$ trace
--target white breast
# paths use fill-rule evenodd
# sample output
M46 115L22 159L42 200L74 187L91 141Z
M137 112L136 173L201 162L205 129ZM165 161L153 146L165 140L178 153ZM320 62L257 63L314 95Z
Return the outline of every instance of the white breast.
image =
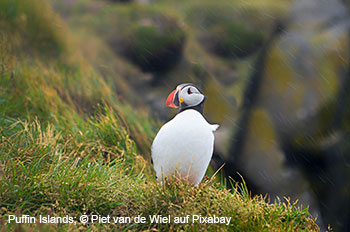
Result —
M189 182L195 185L197 185L203 178L212 156L214 143L214 136L213 132L217 129L218 125L210 125L199 112L191 109L190 110L186 110L177 115L170 121L163 126L158 133L155 138L152 145L152 158L155 171L158 179L162 179L163 177L172 175L176 172L181 175L182 178L188 178Z

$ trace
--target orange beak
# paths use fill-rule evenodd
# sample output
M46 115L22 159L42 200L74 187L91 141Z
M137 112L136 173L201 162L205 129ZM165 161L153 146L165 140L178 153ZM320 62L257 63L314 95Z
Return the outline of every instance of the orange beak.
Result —
M177 89L176 89L170 93L166 101L166 105L169 107L173 108L177 108L179 107L174 104L174 99L177 92Z

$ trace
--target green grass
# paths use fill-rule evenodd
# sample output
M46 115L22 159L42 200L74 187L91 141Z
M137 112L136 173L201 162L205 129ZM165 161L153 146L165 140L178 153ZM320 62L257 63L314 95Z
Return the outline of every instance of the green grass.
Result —
M307 209L300 209L295 204L287 201L267 204L261 196L252 198L244 185L238 185L231 191L225 189L223 185L207 179L196 188L180 181L169 182L164 185L158 184L150 173L150 168L144 160L137 154L134 142L129 138L126 130L119 126L118 118L111 112L106 112L86 121L79 131L59 131L49 124L45 126L36 121L29 123L24 121L8 120L1 120L1 139L0 150L1 158L0 171L5 178L0 178L0 208L3 222L6 222L6 215L13 214L21 215L26 214L35 216L42 215L70 216L78 218L83 214L112 215L110 216L165 215L177 216L196 215L207 216L211 215L232 217L231 225L191 223L187 224L138 224L134 223L113 225L109 224L65 224L48 226L56 229L101 228L144 230L155 228L162 231L167 230L185 230L258 231L318 231L314 220L309 215ZM13 229L20 226L13 224L6 224L6 228ZM24 227L29 229L28 225Z
M33 53L39 52L47 58L59 56L65 48L66 42L64 38L64 34L61 33L62 29L62 22L59 17L53 14L52 10L39 2L35 3L31 0L30 1L16 0L2 0L0 3L0 28L4 29L19 39L21 44L20 49L25 49L26 52Z
M51 43L65 44L59 57L51 56L47 60L47 55L43 55L39 41L33 41L22 32L22 28L11 27L13 21L17 20L4 18L0 25L0 47L0 116L25 119L37 118L45 122L49 122L59 127L74 126L78 122L89 116L94 114L99 105L108 105L115 111L122 120L123 125L128 128L131 135L137 142L140 150L144 153L145 157L149 155L151 138L158 124L157 120L151 118L145 109L133 109L126 100L118 97L115 91L119 91L122 78L113 76L115 72L110 72L104 77L90 62L91 58L87 59L79 49L79 41L71 34L64 24L60 25L61 30L54 31L58 38L64 38L64 42L51 39ZM37 2L19 7L18 11L30 12L32 6L36 10ZM56 19L48 5L43 2L41 9L52 13L52 17ZM123 87L129 88L124 82ZM26 13L16 13L21 16ZM33 42L39 43L33 47ZM50 17L46 13L44 17Z
M200 231L204 230L215 231L319 231L318 227L306 208L300 208L286 200L282 202L267 203L267 199L260 196L251 197L244 184L229 190L214 177L208 177L196 188L178 180L168 181L163 186L156 182L149 160L150 143L160 124L143 109L135 109L128 102L117 97L114 86L106 83L114 83L109 76L104 76L90 63L93 59L83 56L70 32L62 22L60 31L51 23L53 19L60 21L47 4L33 0L21 1L1 1L0 16L1 20L0 49L0 231L43 231L118 230ZM232 217L230 225L193 223L183 224L159 224L147 222L143 224L132 223L126 224L85 224L78 222L81 214L91 215L95 214L117 216L161 215L174 217L198 214L204 216L214 215ZM46 215L75 217L76 224L7 224L7 217L12 214L21 215L27 214L33 216ZM35 18L34 22L28 22L27 27L15 27L16 23L23 18ZM34 29L39 21L46 36L37 38ZM51 55L50 48L58 48L59 54ZM46 43L42 44L40 38L45 38ZM46 13L38 14L38 9ZM45 44L51 44L48 48Z

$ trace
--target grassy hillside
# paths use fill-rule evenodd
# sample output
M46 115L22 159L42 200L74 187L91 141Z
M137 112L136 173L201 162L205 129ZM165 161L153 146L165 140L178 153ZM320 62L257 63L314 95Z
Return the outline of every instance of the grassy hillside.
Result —
M241 193L236 189L229 191L208 179L197 188L193 187L181 182L176 182L162 186L156 183L153 177L148 174L146 163L137 154L134 144L124 129L119 126L116 116L111 112L98 116L83 123L79 131L66 136L52 126L43 127L38 121L30 122L3 120L1 133L2 175L0 188L1 196L1 215L17 214L65 216L69 215L78 219L83 214L90 214L134 217L138 215L160 215L183 216L195 214L205 216L212 215L233 217L230 225L214 224L153 224L149 223L141 224L86 224L40 225L39 229L51 227L63 230L67 229L88 228L92 229L111 228L141 230L156 228L161 230L178 229L192 230L203 228L211 230L256 231L273 231L317 230L314 220L310 218L306 209L299 209L293 204L283 204L279 203L267 204L260 196L251 199L245 188ZM7 224L5 228L25 228L29 230L29 226ZM6 215L1 221L6 224Z
M87 229L94 231L102 229L131 230L165 230L258 231L318 231L318 227L306 208L297 208L294 203L285 202L266 203L266 199L262 197L251 198L246 188L241 185L232 190L227 190L213 178L207 178L197 189L179 181L172 181L163 186L156 183L151 166L143 157L149 157L149 145L159 124L143 109L136 109L130 105L126 99L122 100L118 96L122 78L111 76L112 72L102 74L91 62L92 58L80 53L80 44L86 42L76 37L44 1L32 0L2 0L0 4L0 180L0 231L17 230L40 231L50 229L61 231ZM163 215L180 216L192 215L233 217L230 224L204 224L196 223L181 224L169 223L159 224L148 221L140 224L134 223L119 224L81 223L78 218L84 214L88 215L135 216ZM74 217L75 224L7 224L8 214L37 216L41 215L64 216L68 215Z

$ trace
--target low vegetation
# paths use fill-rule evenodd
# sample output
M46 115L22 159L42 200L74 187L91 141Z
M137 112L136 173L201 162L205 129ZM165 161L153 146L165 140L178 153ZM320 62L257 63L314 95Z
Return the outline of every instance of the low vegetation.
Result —
M210 52L211 51L216 54L224 57L235 58L240 58L245 57L251 54L257 50L263 44L264 40L264 34L260 31L256 31L248 30L244 24L227 24L225 25L221 24L213 27L209 29L208 34L203 36L201 39Z
M137 155L134 142L129 138L126 130L120 127L116 115L108 111L84 122L78 131L59 131L51 125L42 125L37 121L30 122L5 120L1 120L1 172L3 177L0 181L2 223L6 223L7 215L47 215L63 217L67 215L76 218L76 224L44 225L31 225L41 228L50 227L58 229L75 229L88 228L93 229L112 228L116 229L149 230L153 228L160 230L188 230L255 231L317 231L317 227L307 210L296 207L295 203L283 202L276 202L268 205L263 197L251 198L247 189L242 185L238 185L232 190L227 190L220 183L216 183L211 179L206 179L197 189L180 181L169 182L160 186L149 172L149 167L143 159ZM126 217L157 215L176 217L191 215L232 217L230 224L189 223L185 224L165 223L151 223L149 218L146 223L106 223L80 223L78 218L82 215L94 215ZM12 223L4 226L9 229L20 228L30 229L30 225L20 225Z
M146 72L159 73L167 72L174 67L178 63L182 56L182 53L185 41L185 32L179 25L175 18L173 18L153 11L151 16L147 11L145 14L140 14L136 20L136 23L131 24L126 34L122 39L119 45L123 46L122 53L141 69ZM134 14L132 11L130 14Z

